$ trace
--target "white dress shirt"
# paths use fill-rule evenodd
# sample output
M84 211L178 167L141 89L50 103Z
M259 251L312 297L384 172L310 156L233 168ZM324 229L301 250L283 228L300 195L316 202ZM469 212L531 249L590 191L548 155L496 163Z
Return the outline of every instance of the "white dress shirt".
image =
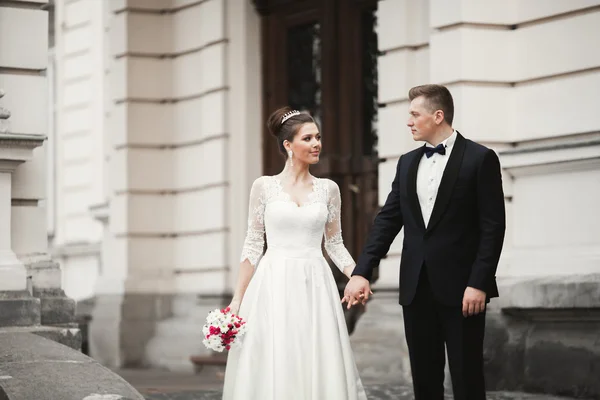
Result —
M457 137L457 132L453 131L452 135L441 143L445 146L446 152L445 156L435 152L429 159L424 153L419 164L417 174L417 194L421 210L425 225L427 228L436 199L439 187L443 174ZM432 144L426 143L426 147L434 147Z

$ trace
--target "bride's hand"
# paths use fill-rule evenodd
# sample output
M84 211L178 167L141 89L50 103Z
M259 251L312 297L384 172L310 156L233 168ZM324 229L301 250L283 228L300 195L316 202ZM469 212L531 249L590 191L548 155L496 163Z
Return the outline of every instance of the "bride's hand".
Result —
M361 276L355 275L357 276L353 276L347 284L344 292L344 296L342 300L342 304L347 302L347 308L349 309L353 306L359 303L365 305L369 298L373 293L370 288L370 285L368 280Z
M240 302L236 300L232 300L228 307L231 313L235 315L238 315L239 310L240 306Z

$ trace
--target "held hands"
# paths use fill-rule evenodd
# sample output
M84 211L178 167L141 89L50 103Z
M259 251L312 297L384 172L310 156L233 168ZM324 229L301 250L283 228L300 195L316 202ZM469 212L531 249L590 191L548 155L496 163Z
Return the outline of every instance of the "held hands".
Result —
M478 289L471 287L467 287L465 290L462 304L462 308L463 316L466 317L476 315L484 311L486 304L486 293Z
M344 292L344 296L341 300L342 304L347 303L347 308L349 309L353 306L359 303L359 302L364 305L369 300L369 295L373 294L370 288L370 285L368 280L361 276L356 275L351 277L349 282L347 284Z

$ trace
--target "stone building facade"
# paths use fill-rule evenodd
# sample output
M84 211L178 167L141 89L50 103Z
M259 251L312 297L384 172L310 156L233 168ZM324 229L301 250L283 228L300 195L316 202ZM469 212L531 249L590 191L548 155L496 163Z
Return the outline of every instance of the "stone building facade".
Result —
M189 355L203 353L197 331L207 311L223 302L232 290L245 229L249 187L256 176L277 171L272 142L267 141L263 122L269 110L284 103L307 108L321 118L327 159L314 172L335 178L343 189L345 239L356 257L372 216L386 196L399 155L416 147L404 126L408 107L407 90L414 85L433 82L448 85L456 101L455 127L465 136L498 150L503 168L508 230L498 275L502 295L490 308L487 358L490 385L581 394L600 392L590 373L599 363L597 312L600 306L600 131L600 53L593 50L600 31L600 0L510 0L481 2L474 0L289 1L209 0L55 0L55 38L51 58L54 117L47 146L49 151L48 223L52 252L62 267L62 286L73 299L94 301L90 337L90 354L108 365L191 369ZM409 378L400 307L397 303L398 271L402 239L400 235L378 271L377 292L352 334L363 376L385 379ZM4 44L0 49L0 86L13 93L10 81L28 80L24 87L41 91L33 74L10 74ZM46 97L21 94L19 107L46 109ZM23 133L46 131L46 121L21 119ZM12 201L13 219L41 211ZM43 70L46 60L40 56L32 65ZM392 339L380 344L373 331ZM47 29L32 22L32 29Z

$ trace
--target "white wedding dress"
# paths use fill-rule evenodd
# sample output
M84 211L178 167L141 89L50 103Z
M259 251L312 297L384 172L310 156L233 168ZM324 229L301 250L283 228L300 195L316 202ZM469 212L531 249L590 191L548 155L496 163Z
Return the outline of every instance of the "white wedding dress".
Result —
M239 313L247 322L247 331L240 348L234 348L229 352L226 370L223 400L362 400L367 398L355 364L338 291L330 268L321 251L322 240L325 235L325 250L339 269L354 265L354 261L343 245L340 221L341 200L338 186L331 180L314 178L313 190L305 204L297 205L283 189L278 177L264 176L255 181L251 190L248 229L241 260L249 260L256 269L243 298ZM265 231L268 248L262 257Z

